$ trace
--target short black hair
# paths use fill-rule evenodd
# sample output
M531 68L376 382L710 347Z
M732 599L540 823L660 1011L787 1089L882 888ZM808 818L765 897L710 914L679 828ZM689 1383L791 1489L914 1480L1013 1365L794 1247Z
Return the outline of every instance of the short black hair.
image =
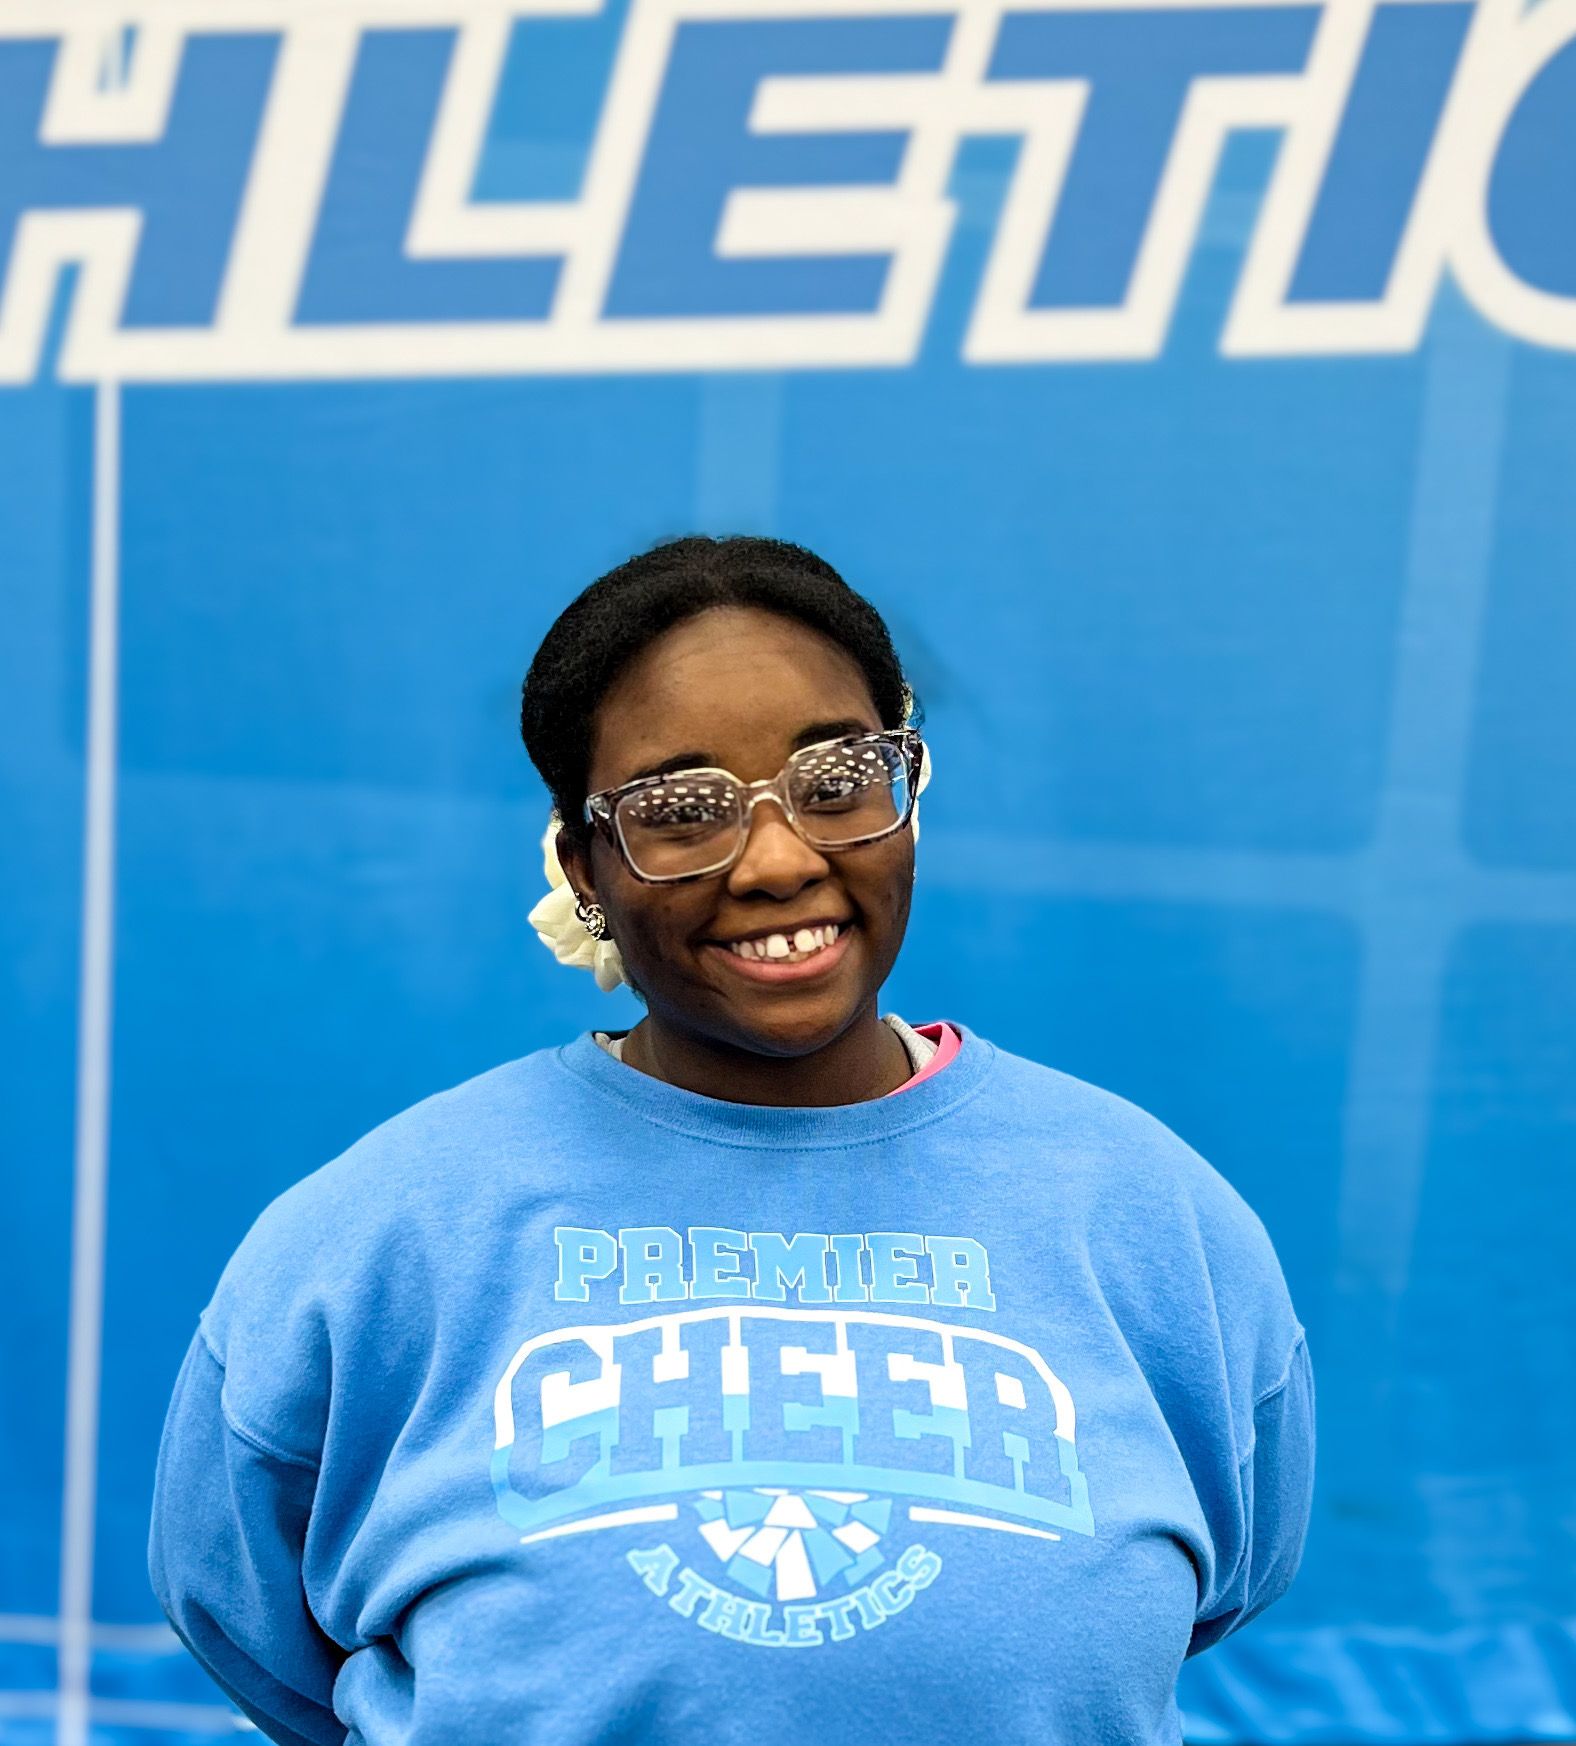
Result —
M864 674L882 726L895 727L920 716L886 625L878 610L821 557L799 545L766 537L690 535L663 543L622 563L586 587L553 622L532 660L522 688L520 729L525 748L547 787L558 816L577 842L587 840L582 813L587 792L592 721L595 711L620 671L653 640L676 624L718 605L755 607L797 620L828 636L854 660Z

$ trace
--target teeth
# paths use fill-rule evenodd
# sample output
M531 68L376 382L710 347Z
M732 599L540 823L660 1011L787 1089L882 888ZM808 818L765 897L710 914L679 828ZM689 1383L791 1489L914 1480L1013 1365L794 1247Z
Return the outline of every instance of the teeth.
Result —
M759 959L781 962L796 962L834 943L841 930L836 924L811 928L799 928L791 938L780 931L761 938L730 942L727 947L736 955L750 960Z

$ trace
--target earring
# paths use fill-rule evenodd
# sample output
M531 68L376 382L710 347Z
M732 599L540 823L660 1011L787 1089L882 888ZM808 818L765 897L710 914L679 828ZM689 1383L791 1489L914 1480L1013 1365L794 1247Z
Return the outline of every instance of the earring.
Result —
M575 911L578 918L593 938L602 939L606 932L606 921L605 914L600 904L595 903L587 904L583 898L576 898Z

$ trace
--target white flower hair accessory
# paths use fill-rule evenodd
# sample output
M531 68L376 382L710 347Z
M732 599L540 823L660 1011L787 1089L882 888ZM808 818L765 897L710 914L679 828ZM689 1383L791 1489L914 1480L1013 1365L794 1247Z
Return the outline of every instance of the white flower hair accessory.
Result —
M617 944L610 938L593 936L576 913L576 895L560 864L555 843L561 821L555 811L551 812L542 843L544 870L550 889L529 912L528 919L540 938L562 964L593 970L598 987L607 994L628 980Z
M555 844L561 820L553 810L541 841L545 876L551 889L530 910L528 918L537 935L562 964L592 970L600 990L607 994L629 981L618 946L611 938L594 936L578 916L576 895L562 868ZM923 750L909 827L916 844L919 836L918 798L930 781L931 759L928 743Z

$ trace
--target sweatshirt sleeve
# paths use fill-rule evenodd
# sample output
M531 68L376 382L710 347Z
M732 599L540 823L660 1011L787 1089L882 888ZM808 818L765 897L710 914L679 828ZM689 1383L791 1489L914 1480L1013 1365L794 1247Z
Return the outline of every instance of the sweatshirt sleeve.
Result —
M1245 1532L1242 1553L1229 1583L1207 1618L1197 1619L1186 1654L1191 1656L1209 1648L1262 1612L1287 1591L1300 1565L1311 1512L1315 1464L1315 1388L1305 1335L1300 1332L1284 1378L1254 1404L1254 1438L1239 1466L1238 1490Z
M310 1612L302 1580L303 1547L317 1479L315 1464L265 1444L230 1421L221 1398L225 1370L199 1328L187 1352L169 1407L157 1460L148 1556L152 1586L178 1637L237 1707L277 1746L341 1746L347 1732L332 1708L334 1680L346 1653L324 1634Z

